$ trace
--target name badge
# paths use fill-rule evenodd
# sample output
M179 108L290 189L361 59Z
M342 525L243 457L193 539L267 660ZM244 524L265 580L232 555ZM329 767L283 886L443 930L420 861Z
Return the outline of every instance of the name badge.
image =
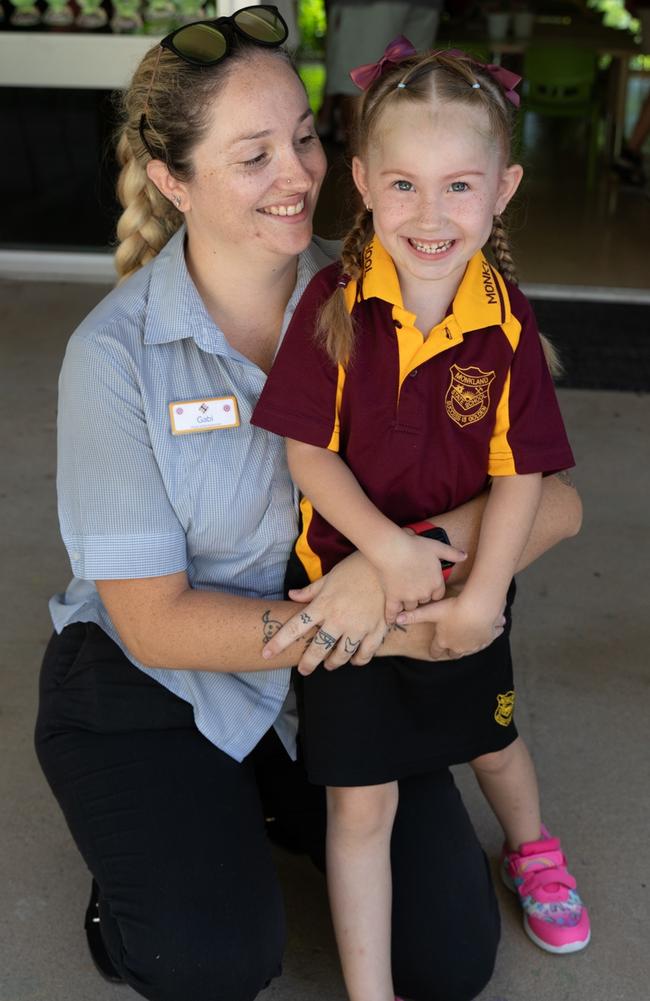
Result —
M240 423L237 401L233 395L228 397L171 402L169 407L172 435L178 435L227 428L238 427Z

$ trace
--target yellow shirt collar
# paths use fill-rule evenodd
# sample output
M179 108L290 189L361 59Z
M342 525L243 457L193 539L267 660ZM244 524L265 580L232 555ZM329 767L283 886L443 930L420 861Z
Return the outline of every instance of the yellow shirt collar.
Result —
M477 251L468 263L466 270L453 302L451 311L461 333L507 322L511 317L509 298L502 277L489 263L481 251ZM375 235L365 250L362 277L364 299L375 297L404 310L399 280L393 260ZM350 311L357 298L357 282L351 280L345 291L346 302Z

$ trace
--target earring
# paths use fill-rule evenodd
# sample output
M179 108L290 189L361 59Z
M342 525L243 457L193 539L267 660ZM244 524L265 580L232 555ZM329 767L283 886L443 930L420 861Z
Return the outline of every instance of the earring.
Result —
M372 208L369 204L365 204L365 208L367 212L372 213Z
M173 202L177 209L180 209L181 201L181 200L180 196L176 195L173 198Z

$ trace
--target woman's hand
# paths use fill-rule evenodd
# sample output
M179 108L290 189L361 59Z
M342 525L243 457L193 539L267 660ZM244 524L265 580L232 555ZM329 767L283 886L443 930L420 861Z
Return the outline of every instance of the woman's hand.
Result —
M384 594L378 574L362 554L355 552L345 559L322 578L302 589L290 591L291 599L303 604L303 608L283 625L264 648L263 656L266 660L278 654L303 636L316 630L298 665L298 671L303 675L309 675L322 661L326 669L332 670L349 661L356 665L366 665L382 643L387 629L384 613Z

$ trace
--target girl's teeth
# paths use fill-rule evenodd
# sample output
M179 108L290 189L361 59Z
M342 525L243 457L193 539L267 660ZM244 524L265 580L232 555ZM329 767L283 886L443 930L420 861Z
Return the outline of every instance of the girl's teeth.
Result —
M269 206L263 210L266 213L278 216L292 216L300 213L304 207L304 200L302 200L294 205Z
M434 254L441 253L449 249L452 245L453 241L450 240L435 244L425 244L412 240L410 241L412 244L418 251L433 255Z

